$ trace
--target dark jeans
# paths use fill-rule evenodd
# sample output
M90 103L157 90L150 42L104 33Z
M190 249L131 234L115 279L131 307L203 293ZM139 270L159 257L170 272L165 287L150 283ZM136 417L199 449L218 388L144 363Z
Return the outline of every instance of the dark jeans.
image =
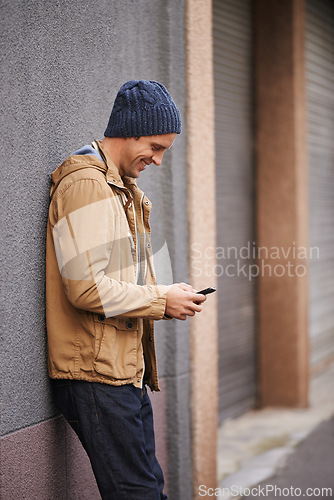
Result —
M162 471L155 455L155 444L152 407L146 388L140 390L132 385L114 386L104 384L73 380L52 380L56 404L77 434L89 457L100 492L103 500L156 500L167 499L166 495L162 493L164 482Z

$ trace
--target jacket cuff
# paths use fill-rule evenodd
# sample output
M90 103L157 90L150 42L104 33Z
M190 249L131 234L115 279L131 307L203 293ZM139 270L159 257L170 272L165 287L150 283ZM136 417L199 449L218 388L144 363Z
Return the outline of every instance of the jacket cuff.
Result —
M154 287L156 292L156 297L151 304L151 311L150 318L156 320L163 319L165 314L166 304L166 300L167 292L169 287L166 285L157 285Z

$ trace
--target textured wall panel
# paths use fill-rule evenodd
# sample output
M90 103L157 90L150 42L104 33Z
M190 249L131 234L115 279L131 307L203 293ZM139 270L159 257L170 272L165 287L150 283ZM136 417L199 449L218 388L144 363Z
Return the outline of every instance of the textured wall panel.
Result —
M216 279L212 270L215 264L215 257L195 259L194 248L200 247L203 252L208 247L214 247L216 242L215 195L214 99L213 68L212 19L212 4L206 0L188 0L186 4L187 102L187 123L188 131L187 154L188 186L188 205L190 272L194 289L201 290L210 285L216 288ZM191 367L191 402L192 460L193 476L192 499L198 499L200 485L204 484L209 488L214 488L216 484L217 403L218 396L217 311L216 294L209 297L200 314L191 319L190 339ZM198 269L194 271L194 263Z
M56 418L11 434L1 439L1 454L0 459L2 476L0 490L0 497L4 499L29 500L63 500L67 498L74 500L84 500L99 499L100 497L88 458L74 432L62 417Z
M2 295L4 348L3 354L4 394L8 413L3 416L4 431L7 432L50 416L54 411L47 396L48 391L45 378L44 278L45 231L48 205L49 175L72 151L96 137L102 138L114 97L121 83L130 78L160 79L168 86L184 116L183 61L183 40L182 21L173 22L173 9L169 14L169 24L165 14L166 5L147 1L99 3L95 5L79 0L73 2L6 2L3 6L2 28L5 59L2 64L4 84L2 92L3 108L3 138L6 145L3 163L2 201L3 207L1 260L3 287ZM174 279L187 279L186 253L182 250L186 247L186 201L183 192L185 186L184 135L177 139L174 150L167 155L165 166L158 169L152 166L140 182L153 202L152 226L157 244L167 240L171 255L175 262ZM175 40L169 41L169 25L173 26L173 37L179 37L179 49L177 55L169 56ZM168 367L162 358L160 369L162 376ZM160 341L160 357L164 358L164 342ZM16 390L12 391L12 377L17 379ZM177 205L177 213L173 215L173 200Z
M180 109L185 125L184 24L184 2L176 0L163 1L137 0L89 2L85 0L30 1L4 0L1 5L1 81L2 113L1 117L3 148L1 192L1 311L2 347L1 351L2 405L1 433L5 435L58 415L50 395L46 371L44 299L44 271L45 236L50 183L49 175L70 153L95 138L102 138L116 92L124 80L141 78L160 80L168 87ZM171 485L181 482L190 492L191 468L181 453L190 456L190 407L183 395L189 393L188 323L174 321L157 324L158 372L165 380L164 385L169 406L169 420L163 444L158 441L162 454L166 453L166 440L171 442L169 459L178 457L167 467ZM187 258L185 132L177 140L160 168L150 167L139 182L153 203L152 222L155 250L167 242L172 264L172 278L177 281L188 281ZM157 275L166 275L164 266ZM180 386L180 397L175 392Z

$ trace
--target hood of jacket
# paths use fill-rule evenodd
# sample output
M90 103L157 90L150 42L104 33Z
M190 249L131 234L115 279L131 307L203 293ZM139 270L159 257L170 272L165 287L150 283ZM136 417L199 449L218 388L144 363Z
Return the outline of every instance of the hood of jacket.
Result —
M93 168L98 170L106 174L107 170L107 167L103 161L92 155L73 155L64 161L51 175L52 184L50 191L50 197L52 198L61 181L66 177L71 174L79 170L87 168Z
M129 187L136 187L138 190L136 180L125 176L121 177L117 168L106 151L103 150L101 141L95 141L90 145L85 146L74 153L63 162L51 175L52 184L50 191L50 197L52 198L61 181L67 176L79 170L87 168L94 168L100 171L106 175L107 182L120 188Z

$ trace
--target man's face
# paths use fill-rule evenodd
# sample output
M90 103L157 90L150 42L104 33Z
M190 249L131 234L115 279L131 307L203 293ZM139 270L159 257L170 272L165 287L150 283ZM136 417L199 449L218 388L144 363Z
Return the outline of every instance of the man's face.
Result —
M121 176L125 175L133 178L137 178L141 171L145 170L146 166L152 163L158 166L161 164L164 152L171 147L177 135L175 132L170 134L152 136L144 136L137 138L126 138L120 159L119 170Z

